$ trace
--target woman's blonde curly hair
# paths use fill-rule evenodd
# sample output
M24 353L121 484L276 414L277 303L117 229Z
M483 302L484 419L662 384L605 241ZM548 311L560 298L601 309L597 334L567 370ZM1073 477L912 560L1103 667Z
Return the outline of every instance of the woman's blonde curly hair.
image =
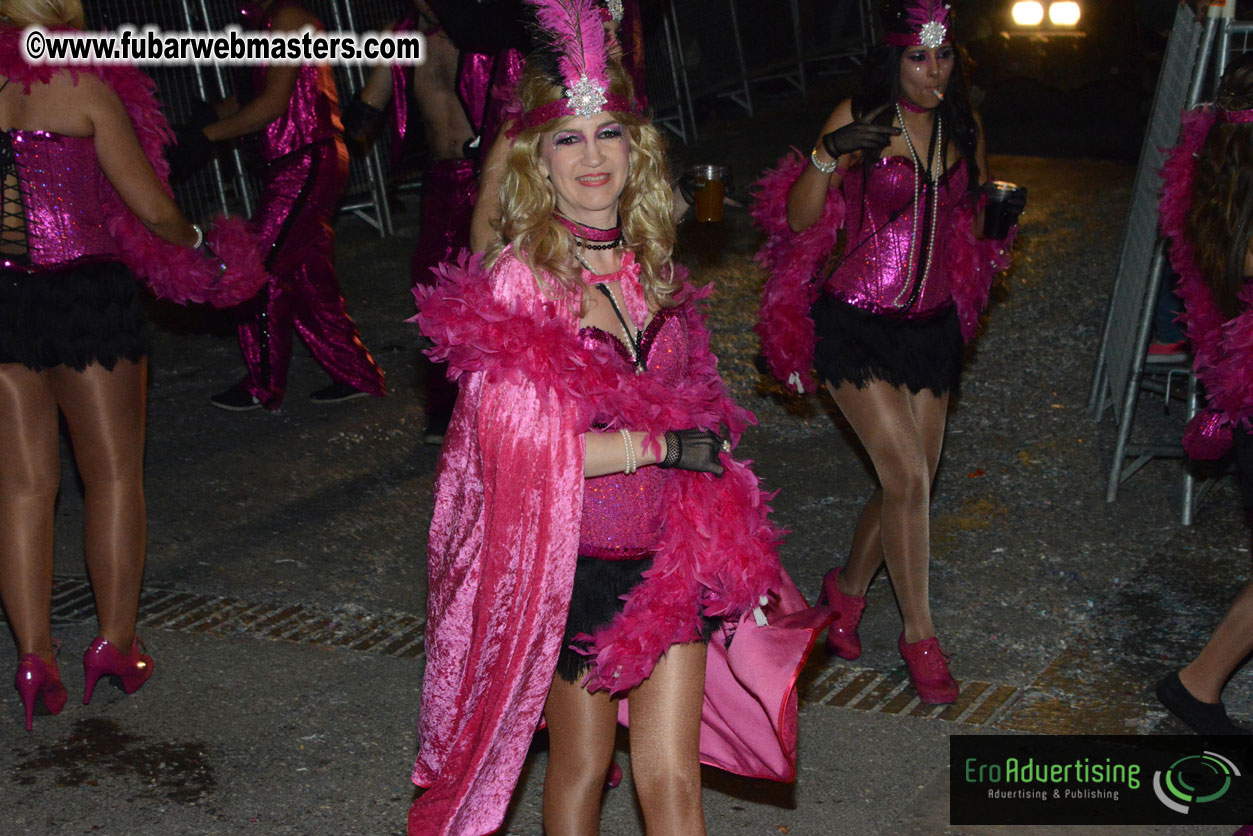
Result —
M574 236L555 219L556 191L540 165L542 136L560 126L565 117L520 132L511 145L501 192L501 218L498 242L489 249L489 261L494 262L507 243L512 243L515 255L534 271L541 287L548 295L581 297L580 265L573 258ZM641 267L641 283L652 304L670 306L682 283L676 277L671 259L675 236L665 143L659 132L644 116L614 111L609 113L622 126L630 143L629 170L619 204L623 241ZM564 89L534 65L519 82L518 95L523 113L564 97ZM609 66L610 91L629 101L633 99L632 84L616 61ZM549 287L549 276L559 286Z
M80 0L0 0L0 23L17 28L23 28L33 25L48 27L59 26L70 26L81 29L85 27L84 14Z

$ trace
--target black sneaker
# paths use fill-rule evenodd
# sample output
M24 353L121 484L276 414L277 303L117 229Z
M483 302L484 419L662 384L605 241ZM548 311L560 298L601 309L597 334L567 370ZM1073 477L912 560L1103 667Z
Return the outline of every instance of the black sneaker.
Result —
M210 403L214 406L228 411L241 412L250 411L262 408L261 402L247 390L242 382L224 391L210 397Z
M1172 672L1159 683L1156 689L1156 695L1163 706L1198 735L1207 736L1230 735L1249 735L1250 731L1232 722L1228 716L1222 703L1206 703L1193 696L1182 683L1177 672Z
M363 397L367 397L369 393L356 388L349 384L340 382L336 382L313 392L310 396L310 400L316 403L336 403Z

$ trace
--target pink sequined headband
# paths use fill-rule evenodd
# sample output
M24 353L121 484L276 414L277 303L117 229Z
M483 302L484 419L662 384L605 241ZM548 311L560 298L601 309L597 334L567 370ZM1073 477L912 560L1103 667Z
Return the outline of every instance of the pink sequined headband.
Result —
M558 55L558 69L564 88L564 97L528 111L520 119L521 129L531 129L565 116L593 116L605 111L636 112L637 106L623 97L608 91L610 84L606 41L610 37L604 27L604 13L593 0L528 0L536 10L537 19Z
M906 21L910 31L905 33L887 32L884 37L884 44L900 47L919 46L934 48L946 42L949 36L949 6L941 0L912 0L906 11Z

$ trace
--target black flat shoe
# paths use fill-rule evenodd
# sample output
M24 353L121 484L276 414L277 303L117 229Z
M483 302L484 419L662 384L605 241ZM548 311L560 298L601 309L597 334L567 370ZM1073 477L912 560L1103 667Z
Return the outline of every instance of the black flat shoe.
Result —
M210 397L210 403L217 408L237 412L251 411L262 408L262 403L246 389L243 384L239 383L224 391Z
M1207 736L1234 735L1250 735L1251 731L1233 723L1227 715L1222 703L1205 703L1196 698L1185 688L1176 671L1167 675L1157 686L1155 692L1158 699L1166 709L1198 735Z

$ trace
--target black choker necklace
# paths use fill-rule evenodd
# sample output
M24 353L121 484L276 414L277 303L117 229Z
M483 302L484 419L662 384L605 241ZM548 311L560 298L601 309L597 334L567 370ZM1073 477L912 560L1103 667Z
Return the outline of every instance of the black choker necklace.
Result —
M611 229L601 229L576 222L560 214L554 213L554 218L571 232L578 239L581 246L591 250L610 250L620 245L622 240L620 223Z

